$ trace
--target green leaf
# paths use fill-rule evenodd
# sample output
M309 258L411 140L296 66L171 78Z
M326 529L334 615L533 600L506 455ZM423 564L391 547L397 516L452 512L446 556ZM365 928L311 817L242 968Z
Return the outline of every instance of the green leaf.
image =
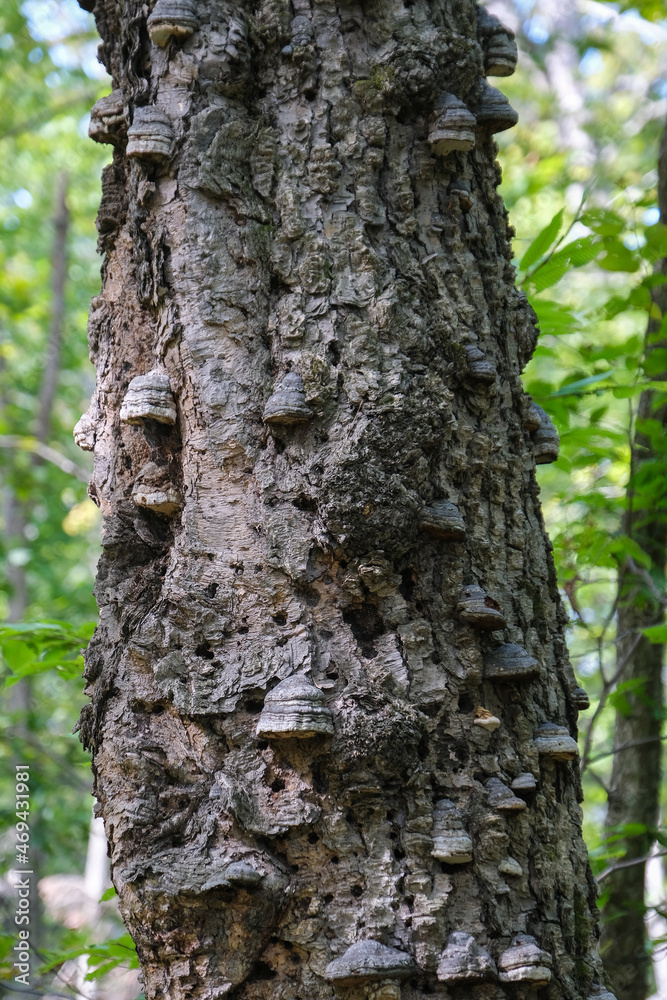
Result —
M523 256L520 262L520 266L521 270L526 270L533 264L537 262L556 240L562 226L564 214L564 207L554 216L548 224L536 237L529 246Z
M667 624L662 624L660 625L651 626L641 630L643 634L647 637L652 644L660 644L667 643Z
M566 256L554 255L554 257L546 260L544 264L540 265L525 279L524 284L532 287L536 294L552 286L562 279L571 266L569 260Z
M104 892L100 898L99 902L106 902L117 896L116 889L112 886Z
M571 395L582 395L581 390L610 379L614 377L613 370L586 377L566 384L562 386L556 391L551 393L550 398L554 398Z

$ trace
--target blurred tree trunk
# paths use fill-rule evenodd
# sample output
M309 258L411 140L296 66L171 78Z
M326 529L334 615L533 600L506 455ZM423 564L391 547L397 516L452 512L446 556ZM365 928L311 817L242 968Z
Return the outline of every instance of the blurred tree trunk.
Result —
M631 461L624 530L651 559L650 568L639 567L633 559L627 559L619 572L617 660L624 666L618 682L625 685L626 710L617 712L614 741L615 750L606 818L607 836L620 834L627 825L644 828L614 842L625 851L618 867L608 877L609 898L604 911L603 950L605 962L621 1000L643 1000L649 992L650 958L647 947L644 900L646 859L652 847L659 818L664 701L662 672L663 645L649 643L640 630L664 621L665 563L667 556L667 509L665 498L667 406L663 404L664 394L647 389L640 396ZM652 289L653 307L647 330L645 370L651 379L667 381L666 344L662 323L667 311L667 258L655 264L654 276L664 279ZM667 129L663 134L659 155L659 204L662 225L667 224Z
M492 133L513 123L501 94L482 89L483 58L472 0L405 6L386 0L362 6L277 0L199 5L199 25L161 0L147 27L145 6L100 2L94 9L115 91L93 111L91 134L115 145L98 219L104 261L102 294L92 303L90 341L98 376L96 396L77 436L96 453L91 493L104 511L103 548L96 589L101 622L87 655L88 704L79 723L84 743L93 749L96 790L109 838L112 877L142 962L147 998L319 998L332 997L342 975L355 997L413 997L496 977L530 985L552 981L550 997L581 1000L600 982L595 893L582 837L574 691L551 552L539 509L534 458L554 457L555 433L530 407L519 376L535 345L534 315L516 287ZM445 153L448 142L473 146L465 109L437 101L451 91L478 111L475 149ZM343 954L362 940L380 942L394 953L367 946L365 972ZM472 935L493 959L476 953L466 937L441 957L453 930ZM498 679L500 643L524 646L503 651L513 678ZM533 935L544 953L528 940L506 955L516 933ZM166 41L177 24L188 39Z

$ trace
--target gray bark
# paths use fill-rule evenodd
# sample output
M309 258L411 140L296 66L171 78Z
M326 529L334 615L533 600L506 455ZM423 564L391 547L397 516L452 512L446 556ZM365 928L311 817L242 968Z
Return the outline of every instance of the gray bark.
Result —
M615 753L610 784L606 822L608 836L617 836L628 824L636 827L631 836L621 836L613 845L624 850L619 867L608 876L609 897L604 912L603 955L620 1000L643 1000L649 994L651 962L645 922L645 856L649 855L659 821L664 700L662 671L665 647L650 643L642 634L641 629L664 622L664 572L667 555L667 521L659 486L665 463L665 452L658 428L667 429L667 408L662 402L663 394L647 389L640 396L631 460L631 475L627 491L628 507L624 520L624 532L638 542L651 559L650 571L628 559L619 571L617 660L623 666L618 681L635 683L626 695L629 711L617 713L614 737ZM665 340L659 336L662 318L667 312L667 258L657 262L653 273L664 281L652 288L653 311L647 328L646 367L651 379L667 380L664 362ZM663 134L658 160L660 221L667 225L667 128ZM638 858L637 864L625 864Z
M480 110L474 150L439 154L434 110L444 91L477 108L485 69L473 2L344 3L274 0L200 5L195 33L161 47L148 41L145 6L99 0L95 12L115 93L94 111L91 133L115 146L98 219L104 282L90 316L90 344L98 375L96 395L78 438L96 453L91 493L104 511L103 552L96 588L101 622L87 655L88 694L80 725L93 765L122 914L138 945L148 999L286 998L454 996L466 984L486 998L500 997L513 979L554 998L586 998L602 980L596 945L595 889L581 836L580 783L573 748L576 712L551 549L540 514L533 447L552 453L556 440L531 412L519 376L537 341L534 315L516 287L491 127ZM486 680L484 662L502 642L525 646L521 679L504 679L497 657ZM276 684L295 675L314 683L310 702L281 703ZM371 972L353 974L348 948L365 941ZM422 510L438 500L458 506L440 517ZM533 741L546 721L563 728ZM160 108L167 118L148 120L145 107ZM489 597L476 603L470 586L481 586ZM299 726L302 738L286 738L282 729Z

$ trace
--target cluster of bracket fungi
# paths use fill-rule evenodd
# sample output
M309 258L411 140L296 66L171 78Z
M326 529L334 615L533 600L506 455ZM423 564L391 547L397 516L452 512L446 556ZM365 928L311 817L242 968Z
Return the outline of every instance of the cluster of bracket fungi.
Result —
M468 932L451 932L436 969L439 981L456 987L492 982L541 987L551 980L551 958L530 934L515 934L508 948L494 959ZM473 108L449 92L439 95L429 126L428 143L437 157L473 149L479 132L494 133L514 127L518 116L503 94L485 81ZM324 694L305 674L297 673L282 681L267 694L256 728L257 737L268 740L332 737L335 723ZM333 984L348 987L370 986L374 1000L399 1000L400 981L414 974L416 964L408 954L369 938L354 944L328 964L324 977ZM120 410L121 423L176 425L177 409L167 373L158 367L131 380ZM127 156L150 162L168 161L174 150L175 133L169 115L159 107L135 107L132 124L127 130ZM456 867L472 863L474 846L454 801L444 798L433 804L431 857ZM296 371L286 372L264 406L262 417L270 432L307 423L316 417L306 400L303 380ZM158 0L147 22L150 39L159 47L184 41L199 27L195 0ZM509 76L515 69L518 54L513 34L483 8L478 7L478 36L483 50L486 76ZM540 662L521 646L509 641L489 652L484 659L484 679L498 684L530 682L540 675ZM139 471L131 495L135 503L167 518L178 514L184 501L159 465L151 461ZM418 516L418 530L438 541L457 543L466 539L466 521L455 502L440 498L423 507ZM460 620L473 628L494 633L507 627L501 607L476 584L469 584L460 594L457 610ZM489 778L485 785L489 807L501 815L525 811L538 785L533 772L522 772L508 785L496 777ZM530 436L537 465L558 460L559 436L546 411L528 399L523 423ZM126 123L121 91L114 91L94 105L89 132L94 140L116 144ZM567 762L578 757L578 746L566 728L546 720L535 732L533 745L541 759ZM263 877L250 865L238 861L229 865L202 888L253 888ZM498 370L475 342L464 347L468 378L483 385L494 385ZM312 43L312 25L306 17L293 19L291 43L283 48L283 54L297 60L300 50ZM94 418L85 413L75 428L75 442L86 451L94 448ZM455 178L448 189L466 211L471 205L470 184ZM492 734L503 721L480 706L473 724ZM500 862L497 870L510 877L522 877L522 866L509 855ZM569 692L577 711L589 707L587 693L578 687ZM602 985L593 985L589 1000L615 1000Z

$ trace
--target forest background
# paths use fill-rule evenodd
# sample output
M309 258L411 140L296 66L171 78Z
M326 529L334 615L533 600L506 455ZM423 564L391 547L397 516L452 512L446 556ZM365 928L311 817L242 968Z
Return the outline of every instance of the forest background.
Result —
M81 652L94 627L93 577L100 546L100 511L85 495L91 457L76 450L71 433L95 386L86 343L86 313L100 286L95 226L102 168L110 159L110 149L88 141L89 108L110 86L97 60L94 20L72 0L4 0L0 16L0 616L3 697L0 707L0 989L12 986L10 922L15 898L10 872L15 862L14 763L30 764L32 862L39 875L39 986L42 995L133 1000L141 991L131 941L119 922L105 864L104 837L92 815L90 763L73 732L82 701ZM667 352L663 319L654 315L654 342L645 348L655 262L667 256L667 240L657 205L657 153L667 114L667 21L662 0L610 4L593 0L494 0L487 6L516 32L520 50L519 71L502 86L521 117L517 128L500 136L501 190L514 225L517 278L538 313L542 337L524 377L525 389L551 414L562 436L559 462L539 469L543 506L569 621L570 649L577 676L591 698L591 708L580 717L586 837L594 872L600 881L603 917L608 875L624 854L623 836L647 831L604 827L617 717L631 714L643 696L641 679L625 679L616 662L618 574L631 565L664 604L664 570L626 529L631 457L641 391L651 388L659 395L667 385ZM663 870L667 825L663 819L647 836L654 844L647 868L645 908L656 998L667 998L667 888ZM643 467L642 496L657 524L665 523L666 435L658 418L642 424L651 441L651 461ZM663 701L648 706L665 737ZM667 633L660 625L649 634L658 643Z

